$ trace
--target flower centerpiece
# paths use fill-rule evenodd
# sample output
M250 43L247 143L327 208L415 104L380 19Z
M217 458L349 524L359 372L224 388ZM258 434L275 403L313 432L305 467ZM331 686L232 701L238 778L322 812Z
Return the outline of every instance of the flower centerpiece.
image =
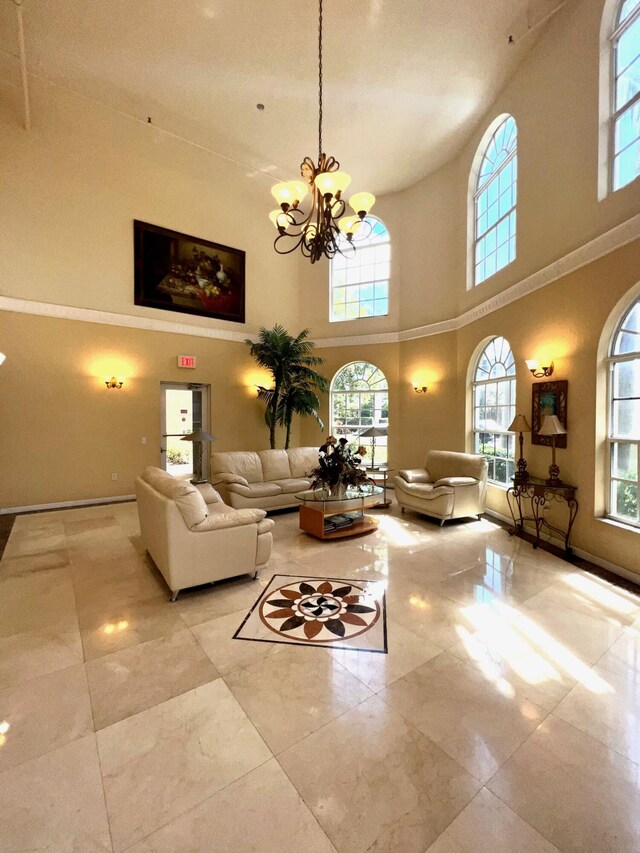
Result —
M311 471L312 478L311 485L314 490L320 488L327 490L330 495L344 496L348 487L361 487L370 481L363 469L359 467L366 452L366 448L362 446L352 449L344 437L338 440L330 435L319 449L319 465Z

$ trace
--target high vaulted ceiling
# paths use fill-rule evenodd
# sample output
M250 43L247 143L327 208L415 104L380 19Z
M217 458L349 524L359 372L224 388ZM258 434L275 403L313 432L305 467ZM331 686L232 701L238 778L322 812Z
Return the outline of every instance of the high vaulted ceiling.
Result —
M153 123L257 169L288 179L296 176L303 156L317 157L317 0L43 0L22 0L29 71L142 119L151 116ZM354 179L351 188L385 192L407 186L442 165L461 148L475 125L522 59L543 27L533 27L560 4L560 0L389 0L324 0L325 151L335 156ZM17 29L14 0L0 0L0 50L17 55ZM516 44L507 43L512 33Z

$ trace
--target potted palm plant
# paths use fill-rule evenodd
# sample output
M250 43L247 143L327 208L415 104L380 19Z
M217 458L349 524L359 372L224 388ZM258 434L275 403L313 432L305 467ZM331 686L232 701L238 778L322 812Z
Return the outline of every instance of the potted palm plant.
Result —
M323 363L324 359L313 354L315 343L308 339L309 329L302 330L296 337L290 335L279 323L271 329L260 328L257 342L245 341L258 365L270 371L273 378L272 388L258 386L258 397L265 402L265 421L269 429L271 449L276 448L276 426L285 427L285 448L289 448L292 420L294 415L314 417L322 430L324 425L318 413L320 402L317 392L328 392L328 380L314 369Z

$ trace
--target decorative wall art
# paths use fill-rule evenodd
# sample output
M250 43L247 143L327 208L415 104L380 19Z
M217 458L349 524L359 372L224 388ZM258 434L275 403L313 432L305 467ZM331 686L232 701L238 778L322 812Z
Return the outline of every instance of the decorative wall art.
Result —
M567 430L567 398L568 382L564 380L534 383L532 387L532 444L551 446L552 442L550 436L541 436L539 433L544 415L556 415L563 426ZM567 435L557 435L555 442L557 448L567 448Z
M193 314L243 323L245 319L245 252L202 239L189 236L134 219L135 304L166 310Z

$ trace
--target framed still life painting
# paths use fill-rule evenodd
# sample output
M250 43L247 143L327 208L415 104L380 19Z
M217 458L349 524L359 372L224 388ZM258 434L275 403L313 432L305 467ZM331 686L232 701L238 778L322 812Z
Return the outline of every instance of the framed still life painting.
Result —
M245 252L209 241L189 236L134 219L134 303L139 305L243 323L245 319Z
M539 432L545 415L556 415L563 426L567 429L567 402L568 380L534 383L532 387L532 444L552 446L551 436L540 436ZM567 434L555 436L555 446L559 448L567 448Z

